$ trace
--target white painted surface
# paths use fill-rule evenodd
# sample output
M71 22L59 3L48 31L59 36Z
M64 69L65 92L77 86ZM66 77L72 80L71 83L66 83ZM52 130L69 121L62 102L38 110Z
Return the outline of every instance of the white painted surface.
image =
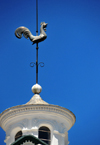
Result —
M9 145L15 141L15 136L18 131L22 130L24 136L25 135L33 135L37 137L38 137L38 130L41 126L45 126L49 128L51 132L51 145L67 145L68 143L68 130L72 127L75 122L75 117L73 113L66 109L65 108L53 105L23 105L19 106L16 106L4 111L1 115L0 117L0 121L1 127L5 130L6 134L6 138L5 141L7 145Z

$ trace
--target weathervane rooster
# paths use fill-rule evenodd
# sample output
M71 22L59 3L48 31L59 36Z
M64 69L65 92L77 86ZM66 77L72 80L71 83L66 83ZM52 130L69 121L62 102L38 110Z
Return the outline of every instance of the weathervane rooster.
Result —
M23 35L27 40L28 38L34 43L32 44L38 43L45 40L47 37L46 33L45 33L47 25L48 24L44 22L40 22L42 23L39 25L41 25L40 30L40 34L41 35L37 36L32 35L32 34L29 29L23 26L19 27L15 30L15 36L20 39L22 38L22 33Z

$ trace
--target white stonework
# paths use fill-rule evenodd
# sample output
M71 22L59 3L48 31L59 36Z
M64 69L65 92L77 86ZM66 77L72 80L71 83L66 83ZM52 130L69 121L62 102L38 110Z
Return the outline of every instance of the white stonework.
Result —
M15 141L15 136L18 131L22 130L23 135L33 135L37 137L38 137L38 130L41 126L45 126L49 128L51 132L51 145L67 145L68 143L68 135L67 131L74 125L75 121L75 117L73 113L67 109L64 108L59 106L54 105L38 104L27 104L25 105L21 105L13 107L10 108L1 113L0 118L0 124L3 129L6 133L6 137L5 141L7 145L9 145Z
M0 125L2 128L6 133L6 137L5 141L6 145L9 145L15 141L15 135L20 131L22 131L22 135L32 135L38 138L38 134L40 126L41 127L45 127L49 128L50 132L50 138L51 142L50 145L68 145L68 130L74 125L75 121L75 115L69 110L65 108L55 105L51 105L44 101L42 99L39 94L34 94L34 95L29 102L24 105L20 105L18 106L12 107L6 110L0 114ZM32 91L36 93L37 93L41 92L41 88L42 89L40 85L37 84L32 87Z

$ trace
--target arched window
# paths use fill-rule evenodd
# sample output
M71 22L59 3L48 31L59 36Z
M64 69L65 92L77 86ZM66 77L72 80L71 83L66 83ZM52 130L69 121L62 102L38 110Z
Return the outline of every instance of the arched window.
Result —
M44 126L42 126L41 128L40 126L38 133L39 139L40 139L49 145L50 145L51 139L51 134L50 129Z
M22 131L20 131L16 133L15 138L15 142L18 138L22 137Z

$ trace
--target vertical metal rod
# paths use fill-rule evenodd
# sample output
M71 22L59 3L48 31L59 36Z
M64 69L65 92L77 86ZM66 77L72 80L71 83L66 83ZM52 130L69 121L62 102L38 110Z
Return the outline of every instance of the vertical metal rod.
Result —
M38 43L35 45L37 45L36 48L36 82L38 85Z
M36 34L38 37L38 0L36 0Z
M36 83L38 83L38 43L36 43ZM38 0L36 0L36 36L38 36Z

